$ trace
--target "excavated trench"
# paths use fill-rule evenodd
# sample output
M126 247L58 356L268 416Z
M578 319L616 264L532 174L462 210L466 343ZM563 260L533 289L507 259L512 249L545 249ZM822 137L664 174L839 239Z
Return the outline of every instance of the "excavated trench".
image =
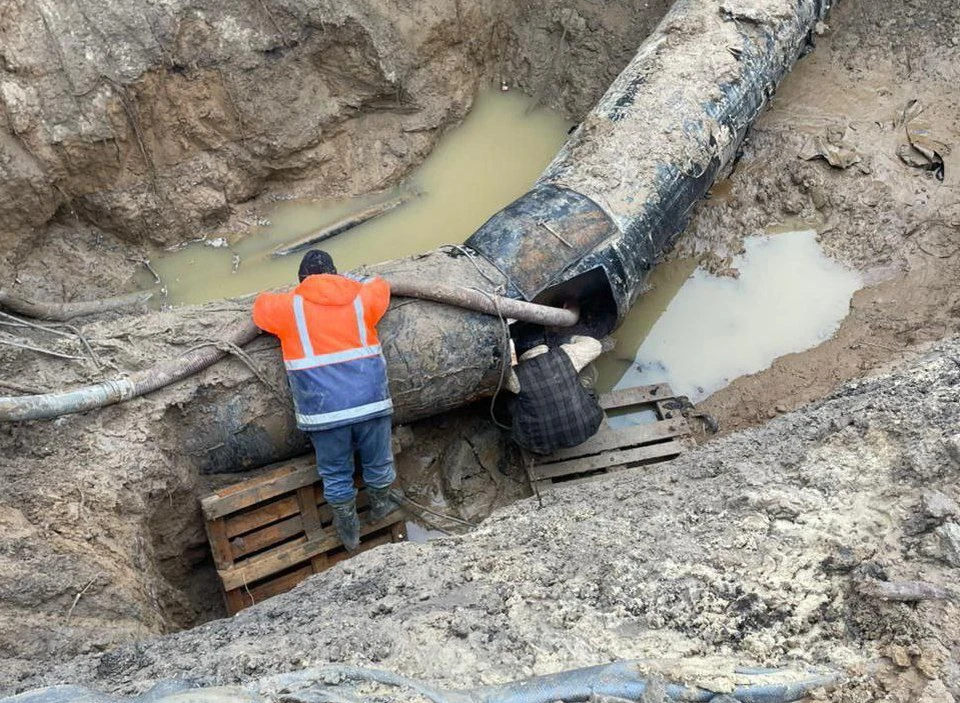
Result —
M412 7L350 2L320 7L303 1L272 9L270 3L213 3L201 10L177 1L135 17L124 3L102 0L71 8L17 1L0 13L0 143L12 157L0 171L0 276L14 293L56 300L89 299L128 291L137 261L155 256L156 248L221 237L237 243L285 200L343 200L399 184L466 115L479 89L504 85L533 97L525 110L551 110L575 122L591 107L670 4L556 2L535 8L514 3L435 0ZM27 575L16 583L13 563L3 567L0 650L18 672L38 659L100 649L131 638L190 627L224 613L196 500L221 481L198 471L217 442L217 422L196 446L183 446L170 428L230 415L205 388L237 384L236 369L216 370L199 388L67 421L62 433L43 425L0 427L8 473L20 477L6 485L2 520L15 529L11 554L25 554L35 542L45 548L27 559ZM93 324L101 353L121 369L150 360L158 342L212 336L208 313L183 309L111 326ZM473 418L460 420L453 449L445 429L428 427L401 465L460 456L458 441L479 445L477 467L489 481L490 449L501 441ZM16 388L70 386L91 378L91 368L75 362L56 369L2 347L4 379ZM458 497L468 518L487 512L495 500L470 498L472 468L465 462ZM237 404L270 402L262 385L237 398ZM75 468L60 482L41 469L51 462ZM255 359L272 345L262 339L249 350ZM58 577L46 568L52 559L63 562ZM230 457L217 455L216 466L230 467ZM405 241L404 252L423 248Z
M177 1L134 18L123 2L100 0L69 8L19 1L0 11L0 149L14 157L0 163L0 279L35 297L68 301L115 294L129 288L136 260L200 237L237 241L283 200L343 199L399 184L467 114L478 89L504 81L574 122L581 120L670 4L563 2L540 4L431 0L416 7L379 3L210 3L202 11ZM817 228L819 244L831 257L861 272L864 282L834 336L804 353L789 354L707 398L704 407L720 419L722 432L755 424L827 394L841 380L858 377L956 331L960 305L952 237L960 211L949 190L956 157L947 155L946 186L896 160L904 104L921 99L932 134L956 141L959 100L950 72L957 18L934 3L910 3L881 22L867 3L850 0L837 8L816 50L802 62L747 140L739 166L698 211L680 244L682 256L699 257L710 271L731 275L746 236L783 221ZM119 644L197 625L224 614L196 498L242 476L206 474L210 466L236 465L216 450L229 417L278 402L242 363L229 360L206 371L197 385L169 389L122 406L50 422L0 426L3 488L0 503L0 667L12 682L35 674L48 661L110 650ZM428 504L440 494L459 516L473 521L525 494L521 475L511 468L507 444L487 418L485 404L402 428L397 462L415 497ZM103 359L121 369L141 369L174 350L220 337L241 308L226 302L125 318L113 314L80 325ZM98 377L89 364L0 348L0 382L40 391L86 383ZM853 148L864 167L840 168L805 158L808 142ZM98 660L95 676L121 681L141 658L139 644ZM282 372L265 364L274 343L262 338L246 349L270 382L283 383ZM185 446L175 428L196 422L204 441ZM218 406L224 388L236 391L232 407ZM80 356L79 348L66 338L56 349Z

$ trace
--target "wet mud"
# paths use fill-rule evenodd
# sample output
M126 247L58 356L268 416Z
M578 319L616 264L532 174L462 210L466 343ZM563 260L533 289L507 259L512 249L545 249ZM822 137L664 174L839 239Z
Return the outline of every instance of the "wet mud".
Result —
M721 433L698 452L660 469L591 486L562 489L543 503L516 501L525 488L502 435L489 422L487 404L404 428L398 464L422 503L439 497L471 521L495 513L472 535L378 548L240 616L151 640L221 614L195 499L229 479L198 474L196 458L212 445L180 447L173 430L229 394L240 397L244 412L268 414L277 401L247 365L234 359L207 371L195 382L95 414L0 428L0 526L0 692L55 682L92 682L111 691L137 692L159 677L194 676L205 682L229 682L332 660L374 664L446 685L479 684L632 656L722 654L757 664L807 662L845 667L851 682L833 700L947 700L960 695L956 604L950 601L885 602L861 592L863 579L954 583L950 536L957 519L957 341L942 343L960 330L958 149L944 155L944 179L902 161L904 107L919 99L926 130L946 143L960 143L958 9L933 0L914 0L881 8L866 0L842 2L753 129L733 171L701 206L672 257L699 260L726 276L746 238L774 226L815 228L824 251L865 278L836 334L811 350L780 357L767 369L734 381L700 404L720 421ZM20 54L2 50L4 113L21 145L36 152L0 199L0 211L21 213L4 224L0 272L19 286L59 300L119 292L148 242L177 243L263 216L278 198L353 195L396 184L465 112L480 81L505 77L576 121L623 66L664 7L578 2L571 8L512 5L503 22L484 23L487 4L439 2L414 43L433 59L411 68L406 93L419 101L416 114L383 103L378 47L397 39L378 13L350 5L328 28L355 27L357 54L328 37L285 47L279 37L297 20L284 14L275 28L256 2L265 44L253 70L294 77L320 40L325 50L352 56L349 85L362 98L340 105L315 144L276 144L304 132L300 112L255 160L256 185L210 201L178 165L158 159L155 188L142 157L162 141L147 132L142 151L132 126L119 141L41 143L51 117L30 108L30 89L72 114L66 81L52 68L35 87L28 71L7 80ZM178 350L216 338L243 310L234 303L126 318L111 315L79 325L110 371L141 368ZM155 68L107 101L123 123L187 76L204 77L210 27L184 15L182 45L198 58L157 83ZM3 349L1 381L46 391L99 377L91 363ZM92 162L92 184L113 166L117 145L127 170L122 183L81 194L70 189L84 180L55 181L58 164ZM263 378L281 384L270 339L247 349ZM157 219L157 196L184 206L189 227ZM233 145L209 157L190 137L188 168L232 155ZM52 350L83 357L74 340L40 337ZM15 2L0 27L15 26L32 8ZM213 108L231 111L224 95L210 87ZM343 154L366 154L363 164L341 161ZM426 74L447 72L440 86Z

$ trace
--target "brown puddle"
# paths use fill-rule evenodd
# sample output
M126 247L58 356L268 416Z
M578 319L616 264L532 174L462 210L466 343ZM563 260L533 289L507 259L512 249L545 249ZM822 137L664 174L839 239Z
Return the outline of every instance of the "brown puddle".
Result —
M498 210L528 190L565 141L570 123L549 109L534 106L534 99L517 92L484 91L477 97L473 109L460 126L446 135L403 187L422 191L422 195L381 217L329 239L320 246L330 252L341 270L411 255L444 244L460 244ZM339 201L304 201L284 203L269 215L270 225L211 241L195 243L175 251L159 253L151 262L168 291L169 304L191 304L240 295L294 282L300 257L296 254L278 258L270 255L278 247L296 240L347 215L396 195L390 192ZM145 288L154 285L153 278L141 272L138 283Z

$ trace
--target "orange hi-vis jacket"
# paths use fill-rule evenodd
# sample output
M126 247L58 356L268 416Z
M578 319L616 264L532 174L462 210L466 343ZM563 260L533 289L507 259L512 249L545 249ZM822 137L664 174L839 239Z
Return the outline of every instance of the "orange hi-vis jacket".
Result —
M308 276L290 293L261 293L253 304L253 321L258 327L279 337L293 397L298 428L308 431L329 429L392 414L392 406L387 381L386 364L381 352L376 326L388 307L390 296L389 284L381 278L358 279L333 273Z

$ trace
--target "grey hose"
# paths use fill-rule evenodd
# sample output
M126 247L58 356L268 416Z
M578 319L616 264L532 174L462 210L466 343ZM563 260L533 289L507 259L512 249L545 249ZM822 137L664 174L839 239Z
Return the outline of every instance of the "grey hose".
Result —
M637 661L625 661L574 670L468 691L470 703L543 703L588 701L594 694L640 701L651 684L651 678L642 676ZM815 689L836 683L840 675L833 673L815 673L803 678L792 676L785 682L770 682L766 679L784 672L757 673L758 683L736 686L727 696L741 703L788 703L799 700ZM667 682L664 686L665 695L669 700L707 703L720 694L699 687Z
M340 680L374 682L419 693L433 703L553 703L557 701L568 703L588 701L596 695L631 700L641 700L653 680L642 673L642 661L622 661L614 663L567 671L491 686L456 691L440 690L418 681L390 672L354 666L334 665L274 676L260 682L259 688L262 693L314 682L324 685L341 686ZM788 703L802 699L815 689L836 684L840 678L839 673L818 671L802 675L784 670L735 669L743 678L756 677L757 683L736 686L727 696L741 703ZM695 686L666 682L663 689L668 700L707 703L721 694Z
M272 699L281 692L291 700L340 701L357 700L345 689L356 688L357 683L370 682L405 690L405 694L378 696L378 700L408 700L410 691L435 703L574 703L587 701L596 695L632 701L641 700L654 679L644 676L643 661L622 661L510 682L505 684L465 690L441 690L417 680L391 672L349 665L332 665L270 676L247 685L245 690L226 688L192 689L197 694L190 700L203 703L252 702L258 700L258 694ZM800 700L818 688L836 685L842 676L832 671L794 672L787 670L764 670L734 669L738 679L756 678L757 682L739 685L728 693L722 694L692 685L665 682L662 689L668 700L706 703L721 696L743 703L789 703ZM0 703L121 703L165 703L167 693L176 696L184 687L177 684L166 690L161 683L150 692L132 700L117 698L76 686L55 686L0 699Z
M0 307L22 315L36 319L63 321L78 317L143 305L155 295L155 291L141 291L102 299L87 301L58 303L28 300L15 295L8 291L0 288Z
M475 289L439 283L428 283L417 281L396 280L388 278L392 295L411 297L448 304L492 315L550 327L568 327L576 324L579 318L577 311L532 303L489 293Z
M292 689L298 685L341 679L356 681L366 681L378 683L415 692L426 698L433 703L470 703L470 699L464 698L457 694L442 691L416 680L392 672L349 665L332 665L272 676L259 682L257 687L262 694L267 694L273 691Z
M207 346L193 350L144 370L135 372L124 378L118 378L70 391L15 397L0 397L0 421L16 421L46 419L107 406L141 396L199 372L221 359L227 352L215 346ZM245 322L226 338L229 345L241 346L248 343L258 336L261 331L251 322Z

